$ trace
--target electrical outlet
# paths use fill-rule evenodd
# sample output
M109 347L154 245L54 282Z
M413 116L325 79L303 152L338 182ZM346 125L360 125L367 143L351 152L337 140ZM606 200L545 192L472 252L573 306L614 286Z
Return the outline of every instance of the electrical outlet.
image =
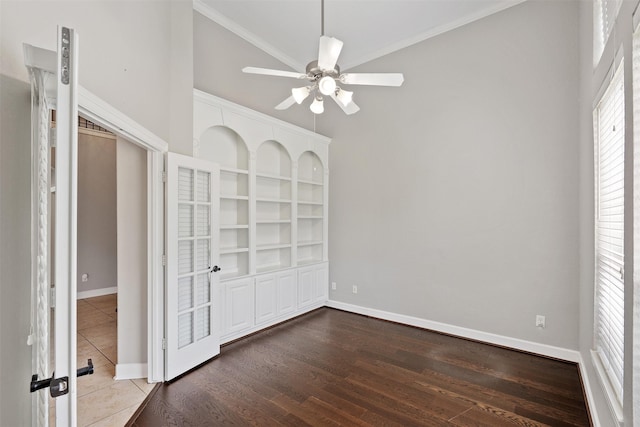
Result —
M358 292L358 288L357 285L353 285L352 289L352 293L355 294L359 293Z
M81 279L82 282L88 282L89 276L87 273L83 273L85 274L82 274Z
M332 282L331 284L331 288L332 290L336 290L337 289L337 285L336 282Z
M536 327L543 328L545 328L545 316L541 315L537 315L536 318Z

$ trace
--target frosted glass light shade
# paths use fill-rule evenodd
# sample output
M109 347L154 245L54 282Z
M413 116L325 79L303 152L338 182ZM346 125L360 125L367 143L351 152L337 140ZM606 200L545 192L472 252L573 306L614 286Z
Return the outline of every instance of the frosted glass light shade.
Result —
M352 101L353 93L352 91L348 91L341 89L338 90L336 97L341 104L345 107L347 107Z
M323 99L320 97L316 97L313 102L310 106L310 110L314 113L317 114L321 114L324 112Z
M335 79L329 76L324 76L326 77L321 78L318 84L319 91L324 95L328 96L334 93L336 88L336 84Z
M309 96L310 92L310 88L308 87L300 87L298 88L294 88L291 90L293 98L294 98L297 104L300 104Z

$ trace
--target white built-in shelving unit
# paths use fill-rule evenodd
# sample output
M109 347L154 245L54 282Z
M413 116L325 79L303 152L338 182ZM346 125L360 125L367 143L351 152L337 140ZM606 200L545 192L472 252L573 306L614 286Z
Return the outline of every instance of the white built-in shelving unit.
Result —
M220 276L220 302L219 325L222 342L226 342L324 305L328 295L328 152L330 139L194 89L194 156L220 164L219 254Z

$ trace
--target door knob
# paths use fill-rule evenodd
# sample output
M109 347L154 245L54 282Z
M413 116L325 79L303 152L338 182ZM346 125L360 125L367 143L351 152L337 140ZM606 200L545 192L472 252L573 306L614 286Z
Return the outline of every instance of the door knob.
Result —
M216 265L217 266L210 267L210 271L213 272L217 272L221 270L221 268Z

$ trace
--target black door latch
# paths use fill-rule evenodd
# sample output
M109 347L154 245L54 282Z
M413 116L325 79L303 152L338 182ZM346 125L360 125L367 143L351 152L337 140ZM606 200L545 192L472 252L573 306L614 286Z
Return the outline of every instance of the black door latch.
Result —
M55 398L67 394L69 391L69 379L67 376L59 378L55 378L55 371L49 379L38 380L38 374L33 374L30 385L30 392L32 393L38 390L49 387L51 397ZM90 375L94 373L94 367L91 359L88 359L88 366L78 369L77 374L78 377L86 375Z

